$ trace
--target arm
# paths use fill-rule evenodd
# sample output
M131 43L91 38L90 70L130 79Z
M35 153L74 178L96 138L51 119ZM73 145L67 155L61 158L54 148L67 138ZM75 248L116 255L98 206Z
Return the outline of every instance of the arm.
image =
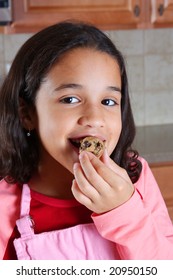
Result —
M148 188L154 188L156 189L151 191L152 195L148 197L147 196L143 198L137 189L130 200L121 206L111 211L101 215L97 215L93 214L93 220L99 232L103 237L117 243L117 249L120 255L121 259L169 259L173 259L173 227L169 218L166 208L157 188L157 185L148 184ZM154 197L154 202L152 205L148 204L146 200L152 200Z
M142 159L143 170L139 180L135 185L135 191L133 195L120 204L106 211L106 213L96 212L98 214L93 214L93 220L99 232L103 237L116 243L117 249L122 259L173 259L173 227L168 215L167 210L159 189L155 180L146 162ZM90 203L82 199L83 195L79 195L80 191L79 190L76 196L82 202ZM84 196L94 201L93 195L89 196L88 193ZM112 202L108 204L112 207ZM83 186L82 191L83 193Z

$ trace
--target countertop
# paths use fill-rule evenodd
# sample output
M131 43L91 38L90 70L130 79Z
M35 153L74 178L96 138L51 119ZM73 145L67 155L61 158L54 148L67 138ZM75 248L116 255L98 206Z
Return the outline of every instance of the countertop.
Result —
M162 163L167 163L172 162L173 164L173 124L165 124L163 125L157 125L138 127L136 129L136 135L135 140L132 146L135 149L139 152L139 154L147 160L149 164Z

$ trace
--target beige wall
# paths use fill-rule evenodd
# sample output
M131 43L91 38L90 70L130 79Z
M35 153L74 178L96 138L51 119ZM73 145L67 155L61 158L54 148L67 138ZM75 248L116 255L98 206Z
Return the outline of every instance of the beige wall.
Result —
M107 33L122 52L126 60L129 79L130 92L133 111L136 125L141 126L145 125L166 124L173 123L173 29L154 29L150 30L136 30L114 31L108 31ZM22 34L8 35L0 34L0 81L1 83L8 68L18 49L31 34Z

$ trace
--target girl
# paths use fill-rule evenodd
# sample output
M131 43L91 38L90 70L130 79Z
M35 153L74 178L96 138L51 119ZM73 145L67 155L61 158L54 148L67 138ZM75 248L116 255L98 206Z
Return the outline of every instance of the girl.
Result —
M0 175L2 179L0 183L0 211L1 215L0 234L0 259L173 259L173 228L162 197L146 161L138 156L137 152L131 150L131 145L135 135L135 129L130 105L126 72L123 57L106 35L95 27L87 24L74 22L63 22L44 29L33 36L21 47L13 62L10 70L3 84L0 95ZM93 136L103 141L105 146L104 153L100 159L88 152L84 151L79 154L79 143L85 136Z

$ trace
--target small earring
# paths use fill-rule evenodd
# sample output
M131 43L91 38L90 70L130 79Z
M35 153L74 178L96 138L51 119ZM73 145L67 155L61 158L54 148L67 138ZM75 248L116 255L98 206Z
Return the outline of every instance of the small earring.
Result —
M31 136L30 129L27 133L27 137L30 137Z

